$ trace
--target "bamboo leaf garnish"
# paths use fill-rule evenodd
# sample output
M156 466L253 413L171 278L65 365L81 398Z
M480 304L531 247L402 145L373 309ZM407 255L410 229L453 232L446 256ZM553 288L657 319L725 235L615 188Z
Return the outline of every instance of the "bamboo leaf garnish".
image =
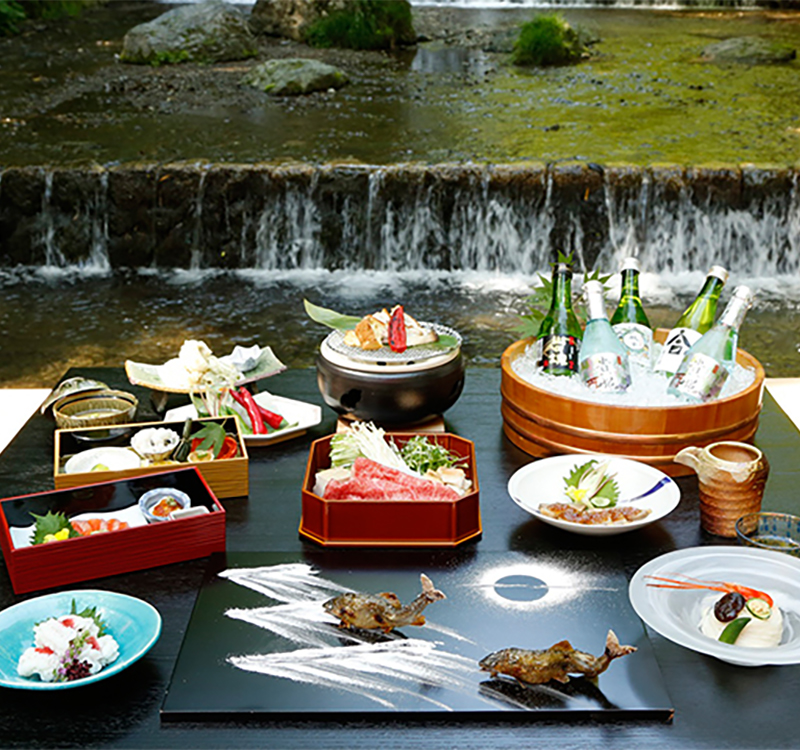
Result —
M306 312L312 320L335 330L347 331L355 329L356 325L360 322L361 318L354 316L345 315L332 310L315 305L304 299L304 306Z

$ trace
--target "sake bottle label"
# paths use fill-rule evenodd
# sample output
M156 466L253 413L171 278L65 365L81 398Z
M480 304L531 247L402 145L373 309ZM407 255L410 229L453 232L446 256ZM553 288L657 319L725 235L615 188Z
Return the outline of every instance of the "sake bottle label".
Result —
M553 334L544 336L537 341L537 350L539 354L538 366L548 372L558 374L572 374L576 372L580 342L574 336Z
M702 401L708 401L718 396L728 376L728 370L719 362L711 356L695 351L685 366L685 371L677 373L670 382L670 389L688 397Z
M622 358L618 355L610 352L598 352L587 357L581 363L580 368L581 376L586 385L597 390L606 391L626 391L631 383L630 371L625 368Z
M655 366L656 370L668 373L676 373L679 368L684 357L693 344L701 338L701 334L693 329L681 327L670 330L665 341L661 354Z
M653 331L648 327L639 323L629 322L614 324L613 328L618 337L627 350L631 361L646 366L650 365L653 343Z

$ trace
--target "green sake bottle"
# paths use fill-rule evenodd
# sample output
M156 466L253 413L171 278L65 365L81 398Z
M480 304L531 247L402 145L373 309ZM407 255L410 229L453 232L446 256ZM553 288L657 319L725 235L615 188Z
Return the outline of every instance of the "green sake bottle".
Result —
M552 277L552 296L550 308L542 322L538 334L536 344L537 353L536 360L539 368L549 374L570 376L577 372L582 333L581 325L573 309L571 288L572 274L570 266L565 263L558 263L554 265Z
M699 340L714 324L719 297L728 277L728 271L720 266L713 266L708 272L705 283L697 297L681 316L668 334L661 353L654 369L672 376L676 373L684 357L693 344Z
M651 358L653 347L653 330L643 306L639 291L640 263L635 257L624 259L621 270L621 293L619 303L610 320L611 326L627 351L631 364L637 364L647 368L651 367Z

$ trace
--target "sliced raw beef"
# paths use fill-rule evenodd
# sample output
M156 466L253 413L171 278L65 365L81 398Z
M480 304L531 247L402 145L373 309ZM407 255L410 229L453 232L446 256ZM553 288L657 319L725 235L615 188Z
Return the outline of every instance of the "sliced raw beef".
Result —
M359 457L355 461L350 478L342 480L333 479L328 482L324 495L325 499L380 500L409 500L413 501L432 500L453 501L459 499L458 493L441 483L413 476L378 463L367 458Z

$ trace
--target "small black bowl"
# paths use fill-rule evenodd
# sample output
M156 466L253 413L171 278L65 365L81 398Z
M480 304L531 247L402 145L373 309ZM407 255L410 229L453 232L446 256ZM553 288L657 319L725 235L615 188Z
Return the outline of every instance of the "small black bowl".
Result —
M320 352L316 359L318 385L324 402L339 414L386 426L410 426L440 415L455 403L464 389L465 365L459 348L455 355L430 367L416 368L393 366L382 368L358 369L357 363L352 367L333 361Z

